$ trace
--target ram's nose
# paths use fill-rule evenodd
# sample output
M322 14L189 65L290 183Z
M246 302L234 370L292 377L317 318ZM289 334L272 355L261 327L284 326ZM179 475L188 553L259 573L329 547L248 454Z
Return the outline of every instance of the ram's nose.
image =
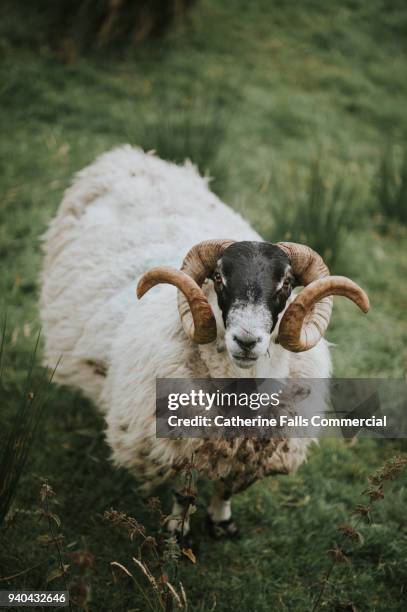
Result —
M256 345L260 339L261 338L245 337L240 337L234 334L233 339L241 349L248 352L252 350Z

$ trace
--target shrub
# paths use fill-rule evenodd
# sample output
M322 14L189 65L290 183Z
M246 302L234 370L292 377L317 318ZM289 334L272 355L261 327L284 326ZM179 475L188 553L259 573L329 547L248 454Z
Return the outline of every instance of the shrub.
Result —
M28 22L35 31L29 31L28 38L34 45L50 44L51 47L73 54L78 51L115 46L119 47L136 46L148 39L163 35L171 25L181 21L189 7L193 4L194 0L86 0L59 0L53 3L46 0L38 0L34 3L29 3L18 0L14 2L9 1L5 8L8 14L12 15L10 22ZM15 42L21 42L27 39L22 30L17 32L8 32L9 38Z

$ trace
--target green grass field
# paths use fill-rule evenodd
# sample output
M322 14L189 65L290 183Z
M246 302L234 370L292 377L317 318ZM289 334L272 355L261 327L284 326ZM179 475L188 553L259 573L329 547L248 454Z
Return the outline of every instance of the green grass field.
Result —
M407 140L407 11L403 2L348 0L344 2L255 0L251 3L202 0L190 11L186 23L163 39L119 55L78 56L72 63L61 62L45 45L33 46L34 25L27 19L27 42L22 42L23 25L19 22L12 37L12 16L0 25L1 171L0 237L2 306L8 315L1 394L0 443L7 432L19 401L39 327L38 306L41 236L74 172L91 162L99 154L124 142L138 144L174 159L189 155L214 176L213 188L271 241L282 239L273 209L305 202L311 161L318 157L327 191L338 181L345 186L344 205L353 219L342 235L333 271L350 275L370 293L371 312L365 317L348 301L337 299L328 338L334 345L335 377L406 377L407 230L394 222L379 232L376 185L381 156L389 142L401 148ZM296 475L260 482L235 500L235 515L246 537L237 542L213 543L203 529L203 504L209 488L203 485L203 500L194 521L198 563L182 563L178 573L188 595L190 610L310 611L330 561L327 551L338 541L338 527L347 521L367 487L367 477L390 457L407 450L404 442L361 440L352 446L333 439L314 449L309 460ZM138 518L154 531L149 514L131 476L110 466L101 417L80 395L70 390L53 388L13 506L16 511L0 539L0 588L46 588L46 577L57 565L56 552L39 537L48 530L37 514L40 484L47 479L56 492L55 511L60 518L66 564L72 551L87 550L95 554L95 566L85 576L93 591L89 610L146 610L145 604L129 579L111 569L110 562L118 561L129 567L135 544L103 520L104 510L114 507ZM375 505L372 526L362 526L363 544L349 547L349 562L337 565L325 590L320 609L335 610L403 611L407 605L407 482L405 474L386 486L384 499ZM299 224L292 226L292 240L305 240ZM55 578L47 588L63 588L63 579ZM33 383L42 375L39 357ZM163 498L169 503L169 488L163 488ZM328 231L342 232L340 225Z

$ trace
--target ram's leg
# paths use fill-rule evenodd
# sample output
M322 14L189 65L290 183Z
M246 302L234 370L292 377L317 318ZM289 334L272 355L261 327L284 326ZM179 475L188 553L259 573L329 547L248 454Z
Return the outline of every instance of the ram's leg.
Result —
M216 491L212 498L208 508L208 523L210 534L214 537L218 539L229 537L236 537L240 534L238 528L232 517L231 498L232 496L231 491L224 483L220 482L216 484Z
M185 494L178 490L173 490L173 504L171 513L171 517L168 521L167 528L170 533L177 536L177 538L181 540L188 535L190 528L190 516L194 509L194 504L195 498Z

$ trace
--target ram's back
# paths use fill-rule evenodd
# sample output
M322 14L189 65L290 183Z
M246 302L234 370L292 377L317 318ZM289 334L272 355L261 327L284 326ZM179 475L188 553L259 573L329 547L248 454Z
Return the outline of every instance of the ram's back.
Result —
M137 308L135 289L138 277L152 266L164 264L179 267L185 254L193 244L205 239L220 237L254 240L261 239L241 217L220 201L209 189L207 183L191 164L176 166L128 145L100 156L94 163L77 174L71 187L67 190L57 213L44 237L45 260L42 275L41 314L45 343L45 363L51 367L61 360L55 378L60 382L79 387L96 402L102 390L103 370L109 362L111 346L117 329L129 308Z

